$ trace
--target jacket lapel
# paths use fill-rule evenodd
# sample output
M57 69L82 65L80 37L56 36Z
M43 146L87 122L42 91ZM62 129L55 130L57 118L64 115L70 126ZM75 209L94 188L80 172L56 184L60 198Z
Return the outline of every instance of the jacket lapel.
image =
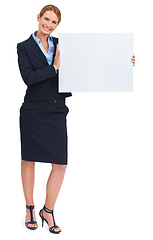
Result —
M48 65L48 63L45 56L38 45L33 38L32 33L31 36L29 38L27 43L28 43L27 45L36 57L40 59L45 65ZM53 40L54 48L53 61L55 56L56 50L57 40L53 37L52 36Z

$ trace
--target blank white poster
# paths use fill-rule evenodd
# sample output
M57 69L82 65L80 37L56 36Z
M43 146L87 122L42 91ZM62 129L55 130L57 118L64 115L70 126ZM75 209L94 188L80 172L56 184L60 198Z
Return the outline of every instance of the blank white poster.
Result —
M133 90L133 65L131 60L133 53L133 33L58 33L59 42L59 46L61 53L61 63L59 73L59 92L124 92Z

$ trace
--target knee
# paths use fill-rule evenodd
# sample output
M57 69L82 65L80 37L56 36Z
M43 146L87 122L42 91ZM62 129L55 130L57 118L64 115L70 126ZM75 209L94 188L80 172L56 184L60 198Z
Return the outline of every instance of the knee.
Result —
M21 163L22 166L28 168L34 168L35 166L35 162L33 162L22 160Z
M63 173L65 173L67 166L67 165L53 164L52 165L52 169L53 171L57 171Z

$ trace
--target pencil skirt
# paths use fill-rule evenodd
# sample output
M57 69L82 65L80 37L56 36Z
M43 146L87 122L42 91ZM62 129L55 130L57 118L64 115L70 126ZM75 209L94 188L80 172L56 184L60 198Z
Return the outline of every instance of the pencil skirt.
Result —
M69 111L68 107L65 104L65 99L57 99L53 98L47 101L39 102L23 102L20 108L20 112L19 121L20 129L21 151L21 159L26 161L51 163L58 164L67 165L67 127L66 118Z

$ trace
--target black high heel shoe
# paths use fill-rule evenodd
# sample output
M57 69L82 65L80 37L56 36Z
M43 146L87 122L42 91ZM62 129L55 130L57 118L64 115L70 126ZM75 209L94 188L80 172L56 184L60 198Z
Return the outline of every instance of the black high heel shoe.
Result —
M29 229L34 230L38 228L38 225L36 221L34 221L33 216L33 212L34 206L33 205L27 206L26 204L26 208L30 210L31 217L31 221L25 223L26 227ZM30 224L37 224L37 227L31 227L27 226Z
M42 221L42 226L43 228L44 220L45 220L48 225L49 225L47 220L44 218L43 214L43 210L50 214L52 214L54 224L51 228L50 226L49 230L52 234L53 233L57 234L61 232L61 230L57 231L53 230L56 228L60 228L55 224L55 221L53 211L55 210L51 210L45 207L45 204L43 208L43 209L40 210L39 215L41 217Z

